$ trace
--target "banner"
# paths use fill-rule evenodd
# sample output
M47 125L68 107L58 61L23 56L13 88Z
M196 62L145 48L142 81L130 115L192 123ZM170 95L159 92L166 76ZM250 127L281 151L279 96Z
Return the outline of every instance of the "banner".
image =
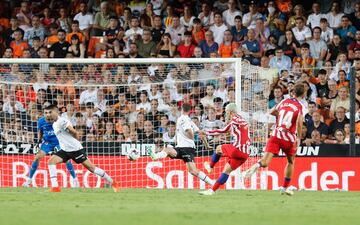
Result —
M151 143L134 143L112 142L86 142L83 147L87 150L88 154L100 155L125 156L130 148L135 148L139 150L141 156L147 156L146 148L155 148L155 144ZM299 146L297 150L297 156L302 157L345 157L349 156L349 145L343 144L320 144L322 145L310 146ZM2 142L4 143L0 143L0 154L32 154L34 145L30 143L6 143ZM204 148L199 142L196 149L197 156L208 156L212 154L212 152ZM258 153L258 149L254 146L251 146L251 155L255 155ZM360 146L359 143L356 147L356 156L360 156ZM284 154L280 152L280 156L284 156Z
M187 172L184 163L180 160L175 160L167 159L159 161L151 161L149 157L142 157L138 160L134 162L129 161L125 156L90 156L89 158L97 165L109 173L109 175L120 182L122 188L162 188L201 189L209 188L209 186ZM323 158L317 157L300 157L295 159L295 174L290 184L300 189L313 190L341 190L360 191L360 166L359 162L360 158L354 157ZM240 170L244 170L257 161L257 159L250 157L246 163L240 168L232 173L228 181L225 186L226 189L262 189L277 190L282 184L284 177L284 170L286 163L286 159L282 157L274 158L267 171L261 171L255 175L248 181L243 181ZM27 155L2 155L0 158L0 187L20 187L28 175L33 156ZM83 166L74 164L76 172L82 187L104 187L105 183L101 178L94 175L87 171ZM34 177L33 187L49 187L50 183L46 164L48 157L42 160ZM62 187L70 187L71 178L64 165L65 164L57 165L59 182ZM210 177L215 180L220 175L227 158L220 160ZM199 169L203 169L203 163L209 160L209 157L196 157L196 163Z

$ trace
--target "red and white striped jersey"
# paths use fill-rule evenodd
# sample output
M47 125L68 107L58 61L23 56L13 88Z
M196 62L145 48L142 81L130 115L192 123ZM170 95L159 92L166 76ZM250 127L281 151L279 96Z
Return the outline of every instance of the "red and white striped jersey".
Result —
M207 131L207 135L215 135L223 133L226 133L230 131L234 139L233 145L238 149L243 152L247 154L250 154L250 145L249 130L247 121L240 115L236 114L231 120L224 128L215 130Z
M286 141L295 142L297 137L297 120L299 116L299 115L303 115L303 107L299 101L293 98L289 98L291 99L285 99L283 100L275 106L278 112L275 128L271 134L271 136L277 137L279 139Z

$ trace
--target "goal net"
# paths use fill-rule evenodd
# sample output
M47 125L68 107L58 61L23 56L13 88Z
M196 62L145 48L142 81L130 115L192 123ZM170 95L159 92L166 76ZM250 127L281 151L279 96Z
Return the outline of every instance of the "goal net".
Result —
M192 106L191 119L203 130L222 128L224 124L224 107L231 102L237 102L239 112L249 121L252 141L252 155L247 162L231 174L231 178L224 187L228 189L266 189L266 171L261 171L248 181L241 180L241 173L258 160L267 138L267 124L266 117L269 82L259 72L258 68L237 59L54 59L40 60L36 59L2 60L0 79L0 187L20 187L27 179L38 149L47 152L49 143L39 140L38 120L42 117L44 104L51 103L57 105L63 117L67 117L77 131L91 161L104 170L114 179L119 181L122 188L166 188L201 189L208 188L204 183L187 172L184 164L181 160L165 159L153 162L147 154L147 149L151 148L157 151L167 144L175 145L175 128L182 104L188 103ZM73 162L76 174L82 187L102 187L106 186L103 180ZM46 165L51 153L40 160L38 167L32 178L31 187L49 187L50 181ZM205 173L203 162L209 161L213 150L205 148L199 137L195 135L196 145L196 166ZM64 164L57 165L59 182L62 187L72 187L72 179ZM217 137L208 136L208 140L213 149L219 144L231 143L231 136L225 135ZM225 157L216 166L211 178L216 179L221 173L226 161ZM137 160L129 161L129 153L140 156ZM50 146L52 152L57 150ZM40 142L40 148L35 147Z

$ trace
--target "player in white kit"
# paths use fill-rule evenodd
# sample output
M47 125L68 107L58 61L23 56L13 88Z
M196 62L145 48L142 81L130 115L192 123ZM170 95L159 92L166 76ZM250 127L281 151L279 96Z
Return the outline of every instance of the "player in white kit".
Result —
M45 108L44 112L46 120L53 123L54 132L59 142L61 150L57 152L49 159L48 164L49 171L51 183L51 192L60 192L60 188L58 183L57 176L56 164L65 163L71 159L78 164L82 163L81 164L91 172L105 179L113 188L115 192L119 192L119 186L118 182L114 181L106 172L92 164L92 163L88 158L85 150L82 145L78 139L78 135L76 130L72 126L70 121L63 117L59 117L59 112L57 106L51 105Z
M198 170L195 164L194 159L195 155L195 151L194 133L199 133L200 137L204 143L206 148L209 148L208 143L206 137L206 132L200 130L194 122L190 119L189 114L191 107L188 103L184 103L182 107L182 115L177 119L176 126L176 147L168 145L161 151L155 154L151 148L148 149L148 153L150 157L154 160L165 158L168 156L173 159L182 159L186 165L187 168L191 175L198 177L201 180L211 185L212 186L215 182L207 176L204 172Z

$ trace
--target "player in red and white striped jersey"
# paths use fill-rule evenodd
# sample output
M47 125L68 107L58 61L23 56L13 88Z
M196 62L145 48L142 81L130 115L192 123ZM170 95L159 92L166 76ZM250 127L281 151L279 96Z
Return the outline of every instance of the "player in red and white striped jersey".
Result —
M300 143L299 137L296 135L301 133L304 115L303 114L303 107L300 102L305 93L304 84L299 83L294 86L294 98L286 99L277 104L269 113L277 117L277 119L275 128L271 134L266 146L265 154L260 161L246 171L245 178L249 178L252 174L256 172L259 167L267 167L274 155L279 153L280 149L285 153L288 162L285 171L285 177L283 187L281 190L281 194L293 195L292 191L288 189L294 169L294 161L298 144Z
M241 116L237 114L237 107L235 103L231 103L226 106L225 112L226 112L226 119L231 121L222 129L207 131L207 135L213 135L213 136L231 132L231 134L234 138L234 142L231 144L225 144L217 146L216 150L211 158L211 162L206 162L204 165L208 172L211 173L216 163L219 161L220 157L228 157L228 161L223 170L223 172L212 187L211 189L205 191L199 192L199 194L206 195L210 195L214 194L217 189L226 182L228 178L230 173L235 170L244 163L247 159L250 153L250 141L249 137L248 124L246 120Z

